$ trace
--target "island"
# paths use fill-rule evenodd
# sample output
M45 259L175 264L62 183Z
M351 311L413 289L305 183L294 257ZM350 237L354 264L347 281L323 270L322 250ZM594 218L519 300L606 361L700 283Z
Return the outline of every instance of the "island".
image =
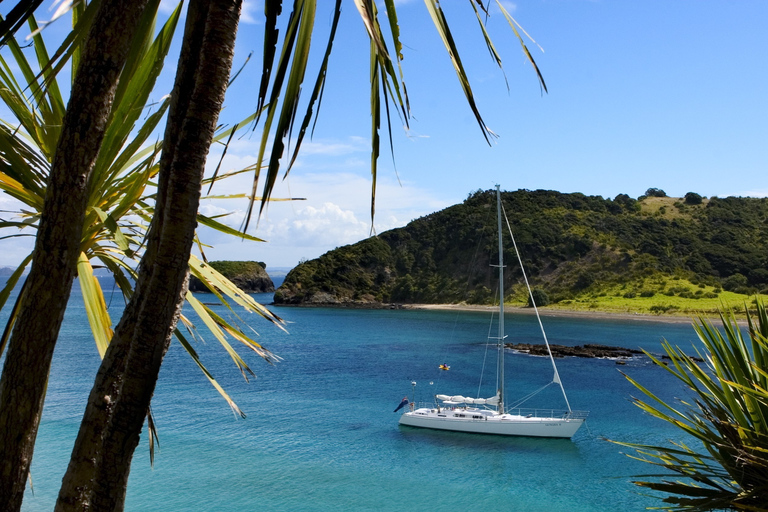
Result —
M275 291L274 283L266 271L266 266L263 262L247 261L214 261L207 263L212 267L246 293L269 293ZM210 290L199 280L192 275L190 278L189 290L195 292L210 292Z
M508 238L505 242L505 303L523 309L531 303L516 252L518 248L537 307L550 310L666 317L712 317L728 309L743 317L746 307L752 309L756 294L768 294L768 198L730 197L703 197L691 191L681 198L669 197L660 189L651 189L636 199L620 193L613 199L547 190L501 192L504 211L516 240L516 249ZM477 190L463 202L412 221L404 227L386 231L351 245L337 248L292 269L274 295L274 305L386 308L431 305L483 306L497 301L495 266L498 260L493 215L494 191Z

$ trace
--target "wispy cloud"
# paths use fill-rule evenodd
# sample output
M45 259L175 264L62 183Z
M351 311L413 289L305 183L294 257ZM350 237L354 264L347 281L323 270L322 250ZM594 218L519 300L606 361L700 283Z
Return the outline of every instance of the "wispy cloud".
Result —
M261 7L262 3L251 0L244 0L242 4L240 22L247 24L257 24L262 21L256 16L262 15L262 11Z
M755 189L738 192L729 195L740 197L752 197L761 198L768 197L768 188L764 188L762 189Z
M201 240L215 247L205 252L209 259L255 259L273 266L293 266L302 258L314 258L336 247L354 243L371 235L371 183L370 178L347 172L300 172L279 183L273 197L303 197L303 201L269 203L264 216L248 232L269 242L265 244L234 241L230 238L208 230L201 230ZM374 227L376 233L403 226L413 219L448 206L449 202L433 196L430 192L405 183L401 186L394 179L382 178L377 185ZM245 215L246 201L207 200L200 208L205 215L231 214L220 220L231 226L240 228Z

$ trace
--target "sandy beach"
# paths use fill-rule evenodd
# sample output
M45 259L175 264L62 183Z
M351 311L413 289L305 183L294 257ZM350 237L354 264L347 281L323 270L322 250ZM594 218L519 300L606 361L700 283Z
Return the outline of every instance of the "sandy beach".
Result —
M539 313L543 317L589 318L642 321L665 323L694 324L695 317L683 316L618 313L599 311L584 311L580 310L554 309L544 307L539 309ZM402 307L409 309L440 310L475 311L495 311L498 306L488 306L457 304L409 304ZM509 313L532 315L536 313L531 307L505 306L505 311Z

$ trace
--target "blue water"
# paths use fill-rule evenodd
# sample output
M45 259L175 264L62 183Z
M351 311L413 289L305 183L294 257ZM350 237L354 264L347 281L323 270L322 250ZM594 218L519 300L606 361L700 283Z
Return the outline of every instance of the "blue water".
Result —
M422 430L398 426L394 408L417 380L416 395L422 400L435 393L475 395L485 355L488 314L433 311L276 308L277 313L289 322L287 335L251 314L247 318L260 335L259 341L284 359L272 367L245 350L239 350L259 376L247 384L211 335L195 346L206 364L248 416L244 420L235 416L180 346L174 342L164 362L152 407L161 443L151 469L145 433L135 455L125 508L130 511L198 511L455 510L497 507L512 511L594 511L637 510L660 504L631 484L632 476L651 469L621 453L626 450L603 439L657 444L683 439L676 430L642 412L630 402L638 393L619 372L624 371L670 400L686 392L668 373L641 358L619 367L613 361L569 358L557 361L573 409L590 409L589 421L572 440L509 438ZM54 359L46 403L32 467L33 491L25 494L23 511L51 511L99 360L89 330L76 282ZM659 351L661 338L689 348L696 336L689 325L601 320L544 318L550 342L568 345L599 343ZM548 359L512 354L507 357L508 394L527 394L552 378ZM538 327L532 316L508 314L508 332L514 340L539 342ZM558 390L550 387L528 405L563 404ZM494 394L488 359L483 396ZM113 322L119 315L121 299L114 297ZM452 367L448 373L436 369L444 361ZM269 303L269 294L256 297Z

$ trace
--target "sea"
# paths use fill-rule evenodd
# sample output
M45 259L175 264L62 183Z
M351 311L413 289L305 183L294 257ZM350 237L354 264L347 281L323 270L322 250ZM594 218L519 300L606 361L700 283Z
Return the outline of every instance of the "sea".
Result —
M195 347L207 367L248 417L236 416L177 341L172 343L163 365L151 407L160 437L153 466L150 462L146 430L134 457L127 492L126 511L444 511L497 509L509 511L554 512L634 511L661 505L660 499L632 483L637 477L657 470L630 457L634 451L611 441L656 445L691 440L669 425L642 412L632 401L642 394L628 382L625 373L670 402L686 399L687 391L668 371L639 356L621 365L610 359L563 358L556 361L572 409L590 411L588 421L571 440L505 437L435 431L399 426L395 408L404 397L424 402L437 393L491 397L495 392L495 354L489 349L490 313L480 312L391 309L382 310L273 307L286 322L286 333L253 314L235 311L255 331L258 341L283 359L270 365L243 346L235 347L258 376L246 381L217 341L202 329ZM22 510L31 512L52 510L99 361L76 281L51 367L48 392ZM698 341L690 324L595 318L544 317L543 322L550 342L569 346L594 343L660 352L663 338L692 352ZM547 385L554 375L549 359L511 352L506 357L507 395L524 396ZM541 334L535 316L508 311L506 318L508 341L541 343ZM565 408L558 386L548 386L523 406ZM101 278L114 323L124 304L109 278ZM272 294L256 294L254 298L269 305ZM4 326L9 308L0 311L0 321ZM233 315L226 308L216 307L221 315ZM213 302L213 296L200 295L204 302ZM451 367L441 372L440 363Z

